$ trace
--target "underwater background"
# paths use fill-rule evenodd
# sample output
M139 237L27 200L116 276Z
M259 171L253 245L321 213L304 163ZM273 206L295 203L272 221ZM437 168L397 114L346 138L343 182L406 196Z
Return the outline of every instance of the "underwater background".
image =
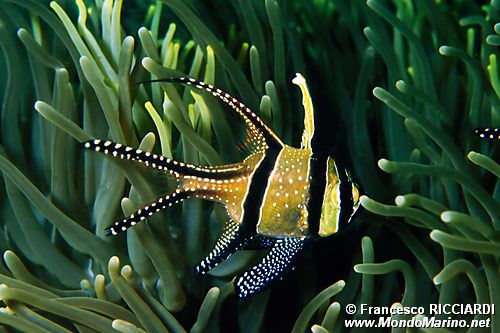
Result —
M499 236L500 188L499 143L474 136L473 129L480 126L500 126L499 80L500 1L382 0L355 1L341 0L289 1L261 0L64 1L0 0L0 175L0 248L4 256L0 268L0 332L349 332L344 326L346 304L426 306L431 303L500 304ZM137 84L143 81L186 74L214 85L234 95L256 112L286 143L298 147L304 120L299 90L290 83L296 72L304 74L312 94L322 148L346 164L365 194L360 201L364 209L348 229L336 236L320 240L300 258L296 269L272 289L243 302L237 301L230 280L263 253L238 253L208 276L196 276L191 269L210 250L226 217L222 207L194 199L156 215L117 238L105 237L104 228L162 194L169 185L168 179L146 173L134 164L117 162L83 151L80 142L94 138L109 139L194 164L213 165L241 160L242 153L238 148L244 137L242 120L205 93L169 84ZM494 316L475 316L491 320L490 332L500 332L499 308ZM441 329L422 329L426 332L448 332Z

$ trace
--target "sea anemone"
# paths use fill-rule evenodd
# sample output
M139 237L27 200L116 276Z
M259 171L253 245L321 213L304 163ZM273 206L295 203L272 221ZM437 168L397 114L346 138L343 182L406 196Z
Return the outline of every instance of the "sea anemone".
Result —
M498 51L500 43L500 6L497 0L479 7L475 1L357 1L333 0L295 1L195 1L163 0L149 4L142 1L105 0L66 2L62 1L0 0L0 63L2 100L0 124L0 209L1 223L0 248L5 254L0 270L0 331L51 332L176 332L261 331L326 332L349 331L345 319L379 319L374 314L346 314L345 306L426 307L430 304L500 304L500 292L498 228L500 224L498 144L472 135L477 126L500 126ZM214 165L238 160L244 132L240 122L209 95L169 84L144 84L156 78L187 75L218 86L245 101L288 145L299 143L303 117L298 90L289 84L296 71L306 76L315 104L321 147L350 166L353 176L365 191L360 201L365 210L342 235L321 241L298 262L297 268L285 281L245 302L236 301L230 280L260 253L249 252L235 255L209 277L195 276L190 269L209 249L220 232L224 214L221 207L196 200L159 214L129 230L124 238L110 239L103 232L112 222L157 197L170 186L169 179L145 172L135 165L113 161L83 151L79 142L102 137L191 163ZM492 333L500 327L499 315L478 314L451 318L488 320ZM411 319L413 315L393 315L392 320Z

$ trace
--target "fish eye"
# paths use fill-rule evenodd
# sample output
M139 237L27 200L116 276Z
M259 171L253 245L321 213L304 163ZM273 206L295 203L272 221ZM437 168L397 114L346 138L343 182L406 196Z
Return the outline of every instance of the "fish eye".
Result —
M352 194L353 210L353 214L351 215L354 215L359 207L360 207L360 191L357 185L353 182L352 185Z
M353 219L360 207L360 189L357 184L353 181L349 174L348 177L351 184L352 190L351 189L352 207L352 212L350 216L349 217L347 222L350 223Z

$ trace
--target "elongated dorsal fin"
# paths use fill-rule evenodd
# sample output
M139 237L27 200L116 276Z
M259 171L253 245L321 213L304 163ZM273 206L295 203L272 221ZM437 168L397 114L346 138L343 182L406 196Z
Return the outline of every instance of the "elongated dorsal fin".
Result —
M259 150L264 150L270 147L280 148L284 145L280 138L250 109L240 101L222 90L204 82L187 77L172 77L170 78L158 79L144 82L144 83L163 82L178 83L198 88L206 91L223 101L239 114L245 122L249 130L250 139L253 145Z
M302 137L301 148L304 149L311 149L311 143L314 133L315 129L314 118L314 111L312 101L307 85L305 78L299 73L296 73L296 77L292 81L292 83L296 84L301 90L303 96L302 101L304 109L304 129Z

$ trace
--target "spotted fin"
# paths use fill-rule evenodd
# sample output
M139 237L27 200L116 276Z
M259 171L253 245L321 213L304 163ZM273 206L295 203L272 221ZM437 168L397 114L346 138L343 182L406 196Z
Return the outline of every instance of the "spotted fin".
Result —
M483 127L481 128L476 128L474 131L475 134L482 138L493 140L497 139L498 141L500 138L500 128L493 128Z
M274 282L283 279L287 272L294 268L294 262L304 245L304 238L288 238L276 239L271 251L263 258L261 262L239 276L235 280L235 290L239 298L245 298L249 296L262 291L268 287Z
M245 238L241 229L241 225L231 220L230 220L225 227L222 235L218 239L213 249L194 269L197 274L205 274L230 256L239 249Z
M109 227L105 229L107 235L117 235L118 233L125 232L129 228L151 216L156 213L160 210L170 207L190 197L192 191L187 191L182 189L178 189L171 194L160 198L154 202L141 208L134 213L128 217L120 221L116 222Z
M170 78L160 79L148 81L146 82L163 82L178 83L198 88L204 90L223 101L239 114L244 120L248 129L250 140L257 150L264 150L270 147L282 148L284 144L278 136L248 107L238 100L227 93L209 84L187 77L172 77Z

